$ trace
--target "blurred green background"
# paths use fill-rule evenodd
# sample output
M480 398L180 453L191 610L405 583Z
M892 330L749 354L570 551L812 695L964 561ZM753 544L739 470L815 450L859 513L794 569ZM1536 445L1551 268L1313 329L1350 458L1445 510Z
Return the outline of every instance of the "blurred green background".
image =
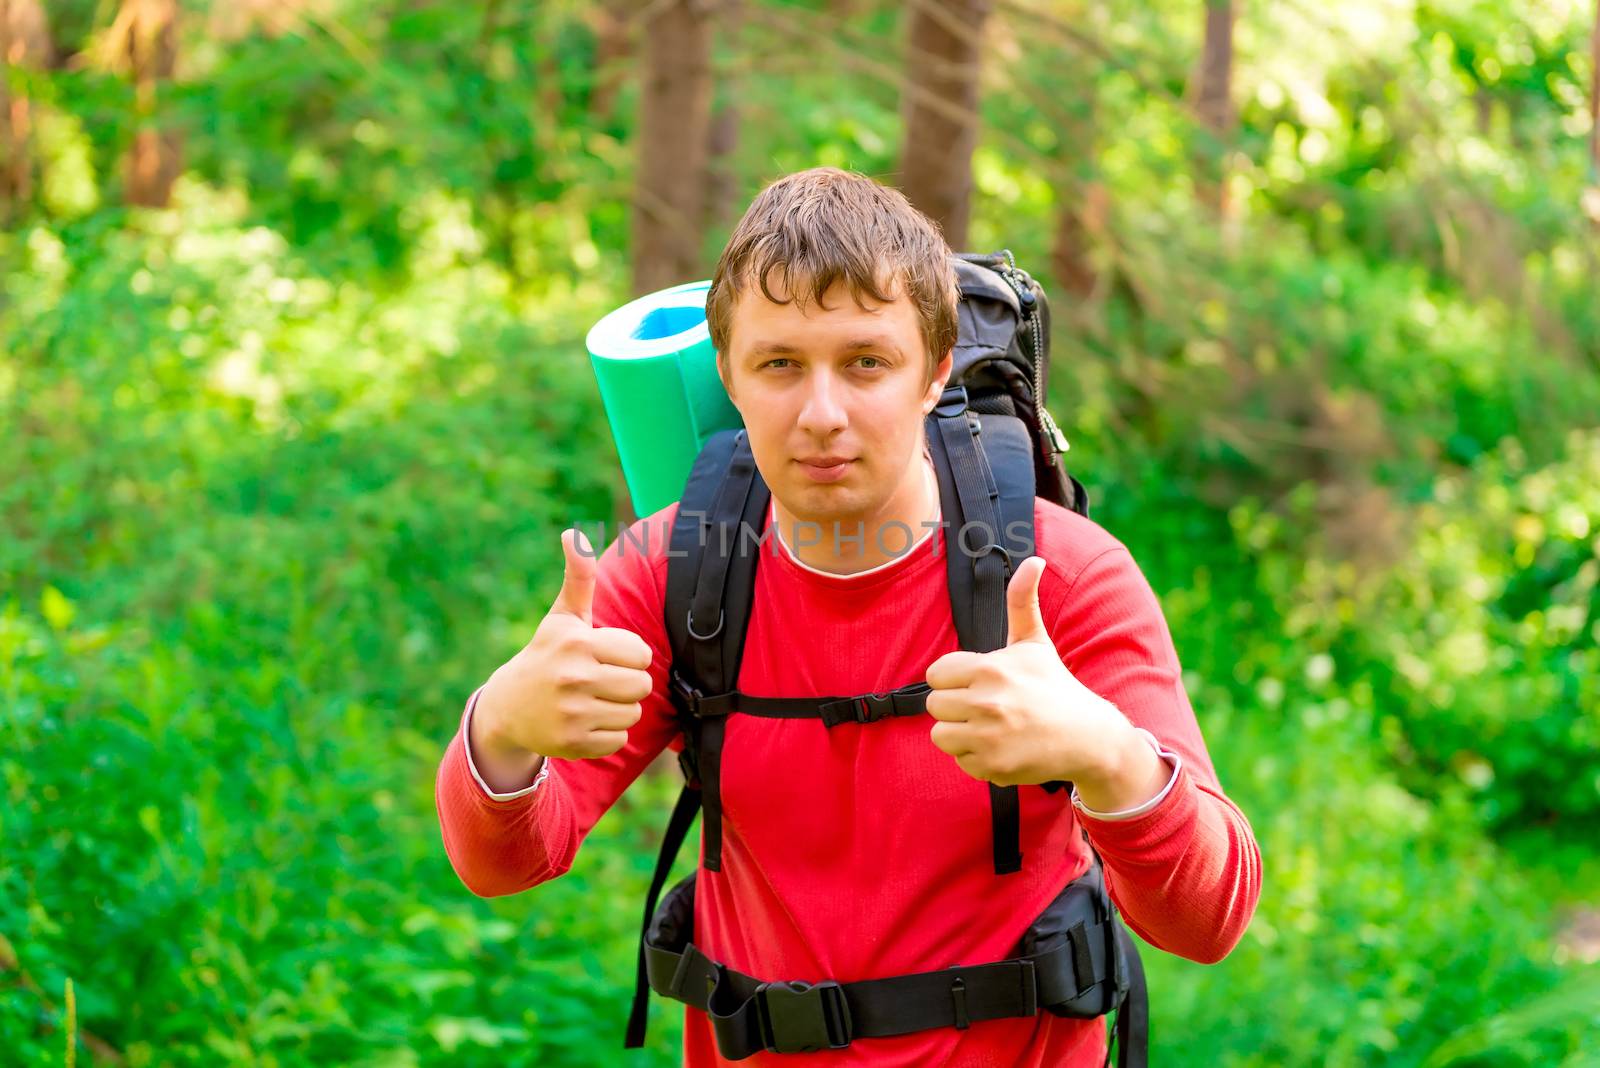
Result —
M1129 545L1161 596L1221 781L1253 821L1265 862L1265 888L1253 926L1228 960L1208 968L1148 950L1156 1065L1600 1065L1600 182L1595 170L1593 0L1240 0L940 0L944 9L861 0L446 2L403 0L3 0L0 293L0 1063L159 1065L579 1065L677 1063L682 1008L656 1003L648 1051L622 1054L640 905L675 778L652 771L602 820L568 876L513 899L475 900L446 863L433 806L433 772L469 692L529 637L561 581L560 530L575 519L627 518L626 499L582 340L591 323L637 291L705 276L742 207L766 180L820 163L959 194L938 216L966 249L1011 248L1053 295L1052 403L1100 523ZM975 133L970 157L940 119Z

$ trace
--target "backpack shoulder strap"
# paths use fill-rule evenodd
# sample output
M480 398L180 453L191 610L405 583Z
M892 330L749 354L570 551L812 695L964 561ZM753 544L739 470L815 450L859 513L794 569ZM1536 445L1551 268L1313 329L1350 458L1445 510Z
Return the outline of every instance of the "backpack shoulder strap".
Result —
M680 761L686 780L666 829L644 908L635 989L624 1045L630 1049L643 1047L648 1017L646 935L670 871L698 811L703 812L704 867L719 872L721 864L720 754L728 702L715 700L734 691L751 607L759 545L750 548L745 532L759 530L771 495L755 466L745 429L714 434L697 456L675 516L668 547L668 573L663 609L672 657L670 692L685 735Z
M938 478L948 540L945 549L953 618L962 648L984 653L1004 647L1006 640L1006 588L1015 565L1034 551L1034 502L1032 438L1016 416L970 414L964 387L947 388L929 418L928 439ZM1020 800L1017 788L989 784L995 874L1020 872Z
M644 907L636 977L636 985L625 1036L624 1048L634 1049L643 1047L648 1021L648 971L646 938L662 891L682 843L686 838L700 804L699 790L686 783L682 789L667 827Z
M721 871L720 756L725 719L732 706L728 697L735 691L752 601L760 545L750 535L762 529L771 495L756 467L744 428L714 434L696 459L671 532L664 614L672 655L671 694L685 728L685 772L691 783L697 780L702 794L705 869Z

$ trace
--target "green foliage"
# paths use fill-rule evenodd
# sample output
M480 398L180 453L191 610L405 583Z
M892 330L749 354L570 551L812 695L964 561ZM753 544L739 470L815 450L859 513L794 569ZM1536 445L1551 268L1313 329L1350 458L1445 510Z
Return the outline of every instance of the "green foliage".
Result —
M1251 821L1263 854L1265 886L1255 920L1230 958L1205 970L1150 951L1145 954L1157 1010L1153 1043L1164 1059L1248 1065L1477 1063L1544 1065L1582 1052L1588 1009L1572 992L1587 989L1600 973L1556 966L1548 899L1569 894L1583 902L1588 884L1569 885L1571 855L1549 876L1530 872L1486 837L1480 796L1453 773L1427 779L1394 760L1383 740L1400 707L1425 714L1424 701L1402 706L1332 636L1382 625L1404 634L1407 622L1372 604L1330 600L1304 577L1330 565L1283 547L1283 522L1246 503L1216 526L1189 503L1148 484L1130 495L1164 507L1138 505L1124 537L1159 589L1185 668L1185 680L1223 784ZM1411 579L1404 570L1385 572L1385 591L1397 596ZM1470 1046L1458 1035L1463 1021L1481 1021ZM1195 564L1195 546L1206 546L1207 563ZM1108 499L1105 523L1122 510Z
M595 830L568 876L524 896L481 902L459 885L440 848L431 777L469 691L528 637L560 579L559 529L616 513L621 479L580 342L586 326L623 299L632 175L633 78L603 111L594 12L577 3L459 6L393 3L305 5L287 32L214 39L204 18L187 23L182 80L161 91L161 117L184 132L185 173L167 213L120 208L119 162L135 134L133 86L84 62L12 76L34 99L40 182L21 222L0 241L0 807L0 1049L19 1063L55 1064L65 1052L64 986L74 984L79 1031L139 1064L669 1064L678 1060L681 1009L657 1004L649 1051L621 1055L639 906L674 781L647 774ZM1600 867L1591 832L1600 809L1600 496L1600 328L1594 231L1584 212L1588 10L1577 4L1257 5L1240 16L1236 136L1199 131L1184 99L1201 29L1195 5L1162 1L1118 9L1034 1L996 9L970 245L1011 248L1058 295L1052 399L1100 522L1128 544L1161 595L1215 764L1261 841L1267 882L1255 923L1230 958L1210 969L1148 951L1159 1064L1591 1065L1596 975L1557 948L1559 905L1595 906ZM899 153L901 36L894 6L870 3L843 25L819 2L749 4L739 39L718 41L719 104L740 108L736 200L780 172L825 162L886 176ZM1056 277L1061 213L1080 213L1091 289L1068 297ZM108 4L49 4L57 39L75 52L107 21ZM1196 162L1230 168L1231 216L1216 220L1194 198ZM732 218L706 233L706 274Z
M1516 441L1483 458L1470 474L1441 477L1434 486L1434 498L1411 511L1410 554L1400 566L1374 572L1322 556L1293 564L1279 557L1269 580L1284 611L1286 634L1327 657L1327 670L1364 683L1382 701L1377 733L1408 782L1427 792L1436 781L1458 779L1474 792L1480 819L1491 827L1560 818L1589 822L1600 814L1600 646L1600 434L1573 431L1564 460L1530 471ZM1238 520L1254 543L1264 546L1275 540L1276 521L1242 508Z
M1477 832L1470 803L1458 790L1430 805L1401 788L1365 741L1375 710L1358 690L1293 681L1255 709L1240 709L1223 687L1192 686L1190 694L1205 714L1207 734L1219 756L1219 773L1252 821L1264 858L1265 888L1255 919L1240 946L1220 965L1203 969L1145 950L1155 1010L1153 1061L1270 1065L1416 1064L1455 1035L1463 1022L1520 1013L1533 998L1566 998L1560 970L1553 966L1540 897ZM1484 1048L1501 1055L1481 1063L1544 1065L1582 1049L1581 1009L1569 1003L1569 1011L1499 1033Z
M464 1063L532 1048L548 1064L592 1064L588 1048L619 1045L634 936L616 917L643 895L649 858L624 819L600 830L576 871L536 899L479 903L462 888L442 855L432 800L432 770L485 654L504 659L537 621L561 568L554 534L574 518L610 514L612 458L592 387L564 329L506 300L502 274L456 260L460 223L443 196L418 204L414 283L390 292L323 278L269 230L239 224L236 200L196 191L173 233L28 234L6 330L14 340L3 415L20 449L0 453L0 509L5 525L0 651L6 803L0 810L8 858L0 884L0 917L24 968L45 992L74 977L85 1028L141 1064L276 1062ZM39 1060L57 1045L46 1003L26 988L0 995L0 1031ZM122 295L114 314L90 314L108 292ZM593 309L598 289L571 295ZM675 1048L667 1026L653 1048Z
M399 725L413 716L354 699L349 686L314 689L300 667L320 642L315 630L254 650L242 669L236 629L224 612L195 613L185 636L162 641L134 626L74 623L70 603L50 587L37 615L11 603L0 623L0 684L12 713L4 724L7 758L3 764L7 847L30 859L0 882L0 909L23 966L46 991L73 977L85 1026L139 1064L488 1063L508 1050L550 1064L592 1064L588 1050L621 1038L619 988L630 972L632 937L611 911L591 907L597 895L642 895L648 866L636 836L612 820L574 871L538 899L476 902L460 886L441 854L430 789L440 732ZM27 990L8 989L0 997L0 1030L9 1048L43 1061L59 1041L38 1026L59 1026ZM330 605L310 612L313 621L332 625ZM652 1047L663 1058L673 1045L668 1031Z

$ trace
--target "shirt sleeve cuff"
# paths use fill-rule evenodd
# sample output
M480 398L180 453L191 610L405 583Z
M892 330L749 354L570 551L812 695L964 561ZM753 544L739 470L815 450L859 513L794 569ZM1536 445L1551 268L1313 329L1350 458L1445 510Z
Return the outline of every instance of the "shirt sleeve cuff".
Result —
M1089 808L1082 802L1074 784L1071 796L1073 805L1079 812L1099 820L1111 821L1132 819L1157 807L1168 795L1177 781L1183 760L1179 754L1162 746L1158 739L1146 728L1135 728L1138 732L1172 768L1172 773L1166 784L1154 797L1135 807L1115 812L1100 812Z
M488 798L497 801L511 801L527 796L536 791L549 775L551 765L548 757L543 758L540 770L530 785L515 791L502 793L493 791L482 777L475 763L472 752L470 727L472 715L482 688L472 695L464 714L461 729L464 749L471 774L478 786Z

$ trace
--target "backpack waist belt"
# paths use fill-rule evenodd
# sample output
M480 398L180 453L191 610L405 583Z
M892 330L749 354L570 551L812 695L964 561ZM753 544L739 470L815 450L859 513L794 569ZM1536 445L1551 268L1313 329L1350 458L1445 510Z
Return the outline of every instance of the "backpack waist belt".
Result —
M707 1012L720 1054L728 1060L743 1060L758 1052L788 1053L847 1048L855 1038L892 1036L940 1027L968 1028L975 1021L1036 1016L1042 1007L1057 1015L1096 1019L1120 1004L1130 992L1142 1010L1145 992L1142 981L1130 982L1127 950L1119 942L1128 936L1114 918L1073 924L1033 954L994 962L853 982L762 981L712 960L689 941L692 924L695 876L675 885L662 902L644 942L649 985L657 993ZM1128 1047L1126 1007L1117 1020L1124 1064L1143 1065L1143 1057ZM1050 912L1039 921L1049 927ZM1052 905L1059 919L1062 906Z

